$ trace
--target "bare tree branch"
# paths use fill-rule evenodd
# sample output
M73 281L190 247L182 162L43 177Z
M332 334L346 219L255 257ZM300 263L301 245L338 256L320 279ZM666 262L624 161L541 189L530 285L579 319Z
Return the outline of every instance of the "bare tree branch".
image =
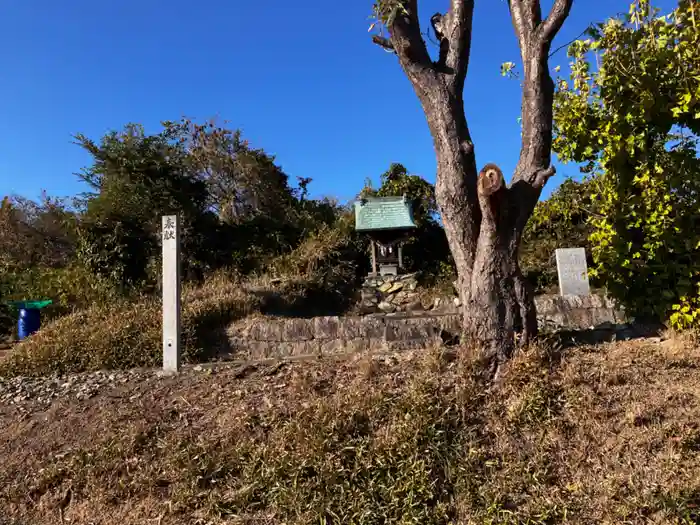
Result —
M390 40L386 38L379 35L372 35L372 42L378 45L386 50L396 53L396 51L393 45Z
M440 46L439 58L435 65L438 71L447 75L447 79L453 93L459 93L463 90L469 62L473 15L474 0L451 0L451 5L447 14L437 13L431 17L431 23Z
M518 39L521 51L521 55L529 46L533 34L542 21L541 9L539 0L507 0L511 14L512 20ZM526 57L522 56L524 62Z
M432 68L432 63L425 42L421 33L420 22L418 17L417 0L406 0L404 6L405 12L397 14L393 22L389 28L391 43L405 68L414 70L414 72L428 68Z
M574 0L556 0L547 18L541 26L541 37L546 44L550 44L562 26L569 14Z
M554 84L548 69L548 56L552 41L570 12L574 0L556 0L546 20L542 21L540 0L509 0L509 6L521 53L524 72L523 79L522 114L522 141L520 155L511 184L519 211L514 226L517 240L540 195L542 188L555 171L551 164L551 157Z
M554 85L548 70L548 51L554 38L570 11L574 0L556 0L547 19L542 21L540 0L508 0L514 27L517 35L524 68L523 87L522 114L523 131L521 153L513 180L524 180L533 185L546 182L547 177L538 176L550 167L551 159L552 127L552 109Z
M439 45L439 58L437 62L437 69L444 72L446 68L447 58L449 47L449 42L445 35L445 22L449 19L440 13L436 13L431 18L431 24Z
M469 64L473 22L474 0L452 0L450 11L448 14L448 34L449 46L447 54L446 67L454 73L454 90L459 93L463 90Z

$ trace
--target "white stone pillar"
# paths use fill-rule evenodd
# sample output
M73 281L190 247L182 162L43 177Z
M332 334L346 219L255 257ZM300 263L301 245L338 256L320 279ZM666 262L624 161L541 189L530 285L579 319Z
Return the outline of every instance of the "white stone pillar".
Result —
M163 371L171 373L178 372L180 368L181 348L180 349L181 297L180 258L180 242L179 219L177 215L162 216L162 321Z

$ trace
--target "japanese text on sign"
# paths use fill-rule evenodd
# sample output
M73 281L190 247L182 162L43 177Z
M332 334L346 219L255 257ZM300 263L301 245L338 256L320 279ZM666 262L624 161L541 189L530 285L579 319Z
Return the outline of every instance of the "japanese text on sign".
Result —
M163 236L164 240L175 240L175 222L172 218L167 218L165 222L163 232Z

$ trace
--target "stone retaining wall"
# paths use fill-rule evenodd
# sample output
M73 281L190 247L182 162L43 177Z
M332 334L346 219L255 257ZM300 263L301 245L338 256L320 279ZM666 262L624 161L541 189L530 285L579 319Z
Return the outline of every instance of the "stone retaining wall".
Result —
M254 360L312 355L320 356L368 350L385 351L426 348L438 344L449 344L457 342L460 324L459 314L455 311L451 313L394 314L357 316L276 319L258 318L231 325L227 331L229 341L228 358L256 361ZM544 330L563 329L573 330L585 329L605 323L624 323L624 314L603 298L596 296L580 297L541 296L536 298L539 324Z
M458 332L460 318L456 315L399 317L379 315L369 316L321 317L309 319L294 318L273 320L265 319L250 320L245 327L233 325L229 331L229 340L233 358L251 360L309 355L327 355L368 350L400 350L424 348L440 341L440 334L444 332L447 338Z
M598 295L582 296L541 295L535 298L540 329L552 331L557 330L579 330L591 328L604 324L620 324L626 322L626 317L623 309L619 308L609 299Z

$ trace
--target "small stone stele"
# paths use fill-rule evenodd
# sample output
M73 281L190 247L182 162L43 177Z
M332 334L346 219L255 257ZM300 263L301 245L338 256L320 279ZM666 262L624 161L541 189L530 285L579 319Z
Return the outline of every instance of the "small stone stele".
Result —
M590 287L588 278L586 258L586 253L584 248L568 248L564 249L557 249L555 252L557 267L560 295L565 296L569 295L584 296L590 295Z

